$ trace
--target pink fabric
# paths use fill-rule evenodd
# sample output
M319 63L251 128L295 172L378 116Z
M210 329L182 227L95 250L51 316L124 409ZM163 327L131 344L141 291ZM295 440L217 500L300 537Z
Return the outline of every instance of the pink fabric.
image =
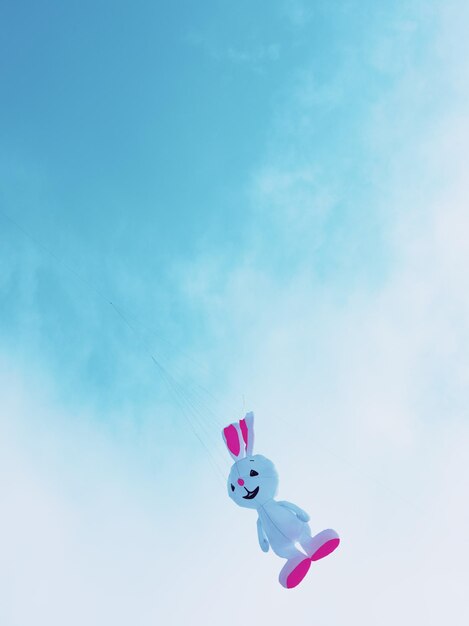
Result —
M312 561L316 561L321 559L325 557L335 550L338 546L340 542L340 538L335 538L337 539L332 539L323 544L313 555L311 558Z
M240 452L240 443L238 435L238 432L232 424L227 427L223 431L225 436L226 444L228 448L233 455L238 456Z
M310 567L311 563L310 559L305 559L288 575L286 583L287 588L293 588L297 586L303 579L306 575Z
M244 418L239 421L239 423L240 427L243 438L246 448L247 448L248 444L248 431L246 423Z

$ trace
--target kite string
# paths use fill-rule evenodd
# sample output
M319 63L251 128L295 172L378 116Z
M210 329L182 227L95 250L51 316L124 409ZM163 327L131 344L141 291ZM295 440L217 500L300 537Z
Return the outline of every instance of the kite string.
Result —
M161 333L143 323L134 315L120 305L117 307L116 303L111 303L116 312L124 319L133 319L133 323L137 325L149 335L150 339L155 336L166 344L173 352L176 346ZM190 381L199 391L193 390L194 395L198 396L202 399L201 392L217 404L221 399L211 392L205 387L194 381ZM178 348L178 353L182 355L190 361L200 369L207 371L207 366L194 359L194 358L185 351ZM215 415L213 411L210 412Z
M175 397L183 416L190 426L193 433L205 450L211 462L224 481L225 475L217 464L217 462L206 444L203 440L187 413L191 408L189 399L181 393L181 388L179 384L172 376L163 365L145 342L144 345L152 361L159 371L162 378ZM115 304L111 302L110 304L126 325L130 328L132 332L139 336L138 330L135 327ZM200 430L203 430L204 426L198 419L199 413L195 413L193 408L193 420L198 425Z
M92 293L112 308L132 330L136 332L122 311L122 307L118 307L114 302L105 295L103 291L76 271L72 266L24 228L0 206L0 214L18 231L38 248L60 264ZM191 400L188 391L182 391L182 386L173 379L176 384L176 389L170 387L169 382L172 378L168 371L160 364L160 374L167 387L178 399L178 405L182 413L181 397L184 403L192 407L192 415L196 414L201 418L201 411L194 408L197 401L199 407L207 404L198 392L192 391L194 397ZM354 463L318 442L326 451L363 474ZM373 477L374 481L399 497L408 504L417 505L414 501L410 501L403 497L386 483ZM203 415L206 419L210 414L213 418L219 428L215 413L206 405ZM149 331L170 346L171 342L160 333L154 330ZM216 402L219 401L207 390L198 384L197 387ZM194 432L194 427L186 413L184 417L191 424L191 428ZM193 363L198 364L192 357L186 355ZM163 370L170 379L165 379L162 374ZM146 328L141 322L136 321L141 328ZM194 433L196 437L202 441L200 437Z
M55 261L60 264L71 274L83 284L91 292L112 308L115 312L130 329L138 336L138 331L123 313L121 307L119 307L98 288L79 273L68 263L47 246L30 233L0 207L0 212L8 222L12 225L43 252L50 256ZM147 347L154 364L158 366L161 377L170 391L175 395L178 402L179 409L190 426L193 433L207 452L211 461L216 463L202 438L199 434L184 408L184 401L190 407L187 394L185 396L181 391L182 387L169 373ZM210 392L199 386L202 389L216 401ZM224 480L225 475L221 472L220 468L216 466L217 471L222 475ZM196 412L200 420L201 415L200 411ZM198 400L199 404L203 402L199 396ZM194 409L192 409L193 417L195 422ZM214 416L213 411L209 410L210 413ZM197 419L199 429L201 425Z

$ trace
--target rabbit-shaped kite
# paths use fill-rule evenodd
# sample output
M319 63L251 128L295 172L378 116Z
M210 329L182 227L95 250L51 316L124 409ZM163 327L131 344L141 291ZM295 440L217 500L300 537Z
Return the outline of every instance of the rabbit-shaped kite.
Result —
M235 462L231 469L228 480L228 494L235 503L242 507L256 509L258 513L257 528L259 544L263 551L267 552L270 546L277 555L288 560L279 574L279 582L286 588L296 587L306 575L312 562L324 558L338 547L340 540L338 535L333 529L327 529L312 537L308 523L309 515L293 503L274 500L278 485L278 477L274 464L263 455L252 455L254 436L253 427L254 415L251 411L238 423L233 423L223 429L223 438L230 453ZM299 544L304 552L295 547L295 542Z

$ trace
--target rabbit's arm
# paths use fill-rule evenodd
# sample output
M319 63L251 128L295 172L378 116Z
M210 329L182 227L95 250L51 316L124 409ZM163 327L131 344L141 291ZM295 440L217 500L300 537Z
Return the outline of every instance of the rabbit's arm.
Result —
M298 518L299 519L304 522L308 522L310 519L309 515L303 510L294 504L287 501L279 501L278 504L292 511Z
M268 552L269 548L269 542L266 536L263 528L262 523L260 518L258 518L257 523L258 540L261 548L263 552Z

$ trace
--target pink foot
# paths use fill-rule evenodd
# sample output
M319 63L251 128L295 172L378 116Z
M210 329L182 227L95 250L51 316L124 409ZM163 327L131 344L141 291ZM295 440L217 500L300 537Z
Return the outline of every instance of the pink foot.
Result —
M298 558L289 560L282 569L279 576L279 582L286 588L290 589L296 587L304 578L309 570L312 561L308 558L298 557Z
M321 532L312 539L311 561L317 561L327 556L337 548L340 542L340 539L335 531L330 529Z

